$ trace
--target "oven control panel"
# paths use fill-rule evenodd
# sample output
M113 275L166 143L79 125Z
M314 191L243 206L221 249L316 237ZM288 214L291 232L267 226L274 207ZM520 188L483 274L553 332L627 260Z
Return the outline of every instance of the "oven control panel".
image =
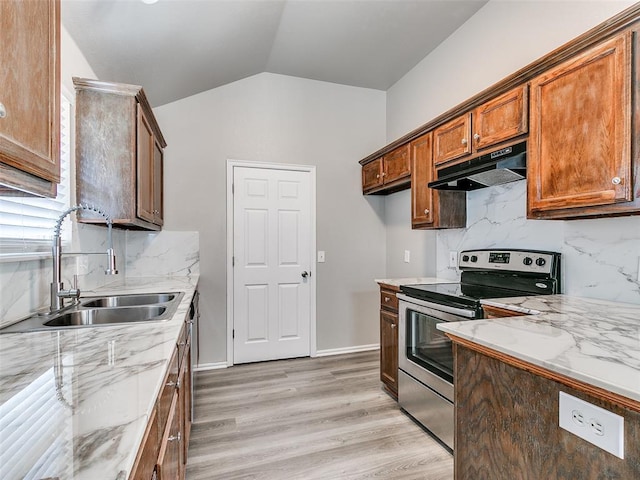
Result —
M556 259L559 255L552 252L517 250L470 250L459 253L458 265L460 269L501 270L519 272L528 272L535 273L550 274L554 271Z

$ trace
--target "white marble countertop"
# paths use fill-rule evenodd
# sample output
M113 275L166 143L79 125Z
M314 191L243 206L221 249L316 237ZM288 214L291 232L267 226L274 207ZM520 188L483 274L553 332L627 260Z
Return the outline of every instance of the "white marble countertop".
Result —
M560 295L550 295L486 300L481 303L522 312L526 316L437 324L440 330L550 370L640 402L640 305Z
M0 478L7 480L30 478L57 478L61 480L126 480L132 467L171 356L198 282L198 275L188 277L125 278L123 282L111 284L91 292L83 292L83 297L101 294L186 292L172 319L142 324L102 326L41 332L0 334ZM24 444L20 438L28 438Z
M379 284L384 284L392 286L399 287L403 285L422 284L454 283L458 282L455 280L449 280L441 279L434 277L408 277L406 278L375 279L375 282Z

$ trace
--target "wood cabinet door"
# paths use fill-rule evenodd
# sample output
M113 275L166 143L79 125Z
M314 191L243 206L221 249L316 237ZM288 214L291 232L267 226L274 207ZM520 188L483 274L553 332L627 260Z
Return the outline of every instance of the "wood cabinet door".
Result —
M0 63L0 116L0 162L40 178L56 183L60 180L60 155L59 151L60 117L60 0L25 1L21 0L1 0L0 5Z
M157 463L161 436L159 429L157 413L157 409L154 408L151 414L147 428L144 435L143 440L129 480L149 480L153 477L153 473Z
M163 150L157 141L154 141L153 160L153 208L154 218L153 223L159 225L163 225Z
M380 314L380 367L381 381L387 385L393 392L397 393L398 371L398 314L382 310Z
M182 436L180 431L181 419L181 409L179 403L179 396L177 393L173 398L169 415L167 426L165 430L160 449L157 468L158 476L158 480L176 480L181 478L182 468L182 450L181 446Z
M388 184L409 176L411 174L410 145L406 144L396 149L384 156L383 161L383 183Z
M631 32L625 32L548 71L531 82L531 120L528 153L528 216L541 217L540 212L577 207L603 205L632 200L631 147Z
M528 132L528 85L523 85L485 103L473 111L472 115L473 147L474 151L480 150Z
M471 153L472 144L470 140L471 134L471 112L469 112L435 129L433 133L434 151L434 163L438 165L456 159Z
M152 129L140 106L138 106L137 111L137 216L149 222L154 222L154 195L153 188L154 184L153 173L155 144Z
M435 193L433 189L427 187L427 184L432 181L434 171L432 143L432 133L430 132L411 142L411 160L412 164L411 183L411 207L412 215L411 219L413 228L431 226L434 222L434 212L433 205Z
M362 166L362 185L363 193L367 191L382 185L383 181L383 159L379 158L367 164Z
M188 449L190 437L192 412L192 394L191 339L190 333L187 338L187 343L185 351L182 372L182 378L180 382L180 389L182 417L182 426L181 430L183 434L182 446L183 450L182 454L183 462L185 469L188 456Z

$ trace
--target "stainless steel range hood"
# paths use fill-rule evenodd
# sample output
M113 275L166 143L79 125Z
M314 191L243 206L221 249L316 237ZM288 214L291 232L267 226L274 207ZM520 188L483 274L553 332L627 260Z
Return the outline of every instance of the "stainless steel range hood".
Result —
M442 168L437 171L437 179L429 183L427 187L443 190L455 190L468 191L520 180L526 178L526 141L521 143L504 148L448 167Z

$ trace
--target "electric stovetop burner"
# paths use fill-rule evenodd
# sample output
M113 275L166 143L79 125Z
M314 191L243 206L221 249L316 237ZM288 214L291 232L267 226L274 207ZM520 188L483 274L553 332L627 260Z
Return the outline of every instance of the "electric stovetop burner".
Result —
M556 294L561 292L560 253L531 250L501 249L483 250L464 251L459 254L458 266L462 273L460 282L428 284L404 285L400 287L401 292L410 297L443 305L481 312L480 301L484 299L503 298L523 296Z
M416 298L440 303L445 305L454 303L456 304L451 306L467 306L472 308L476 308L482 299L515 297L527 295L521 291L494 287L490 286L459 283L442 283L440 284L429 284L405 285L401 287L401 291L407 295Z

